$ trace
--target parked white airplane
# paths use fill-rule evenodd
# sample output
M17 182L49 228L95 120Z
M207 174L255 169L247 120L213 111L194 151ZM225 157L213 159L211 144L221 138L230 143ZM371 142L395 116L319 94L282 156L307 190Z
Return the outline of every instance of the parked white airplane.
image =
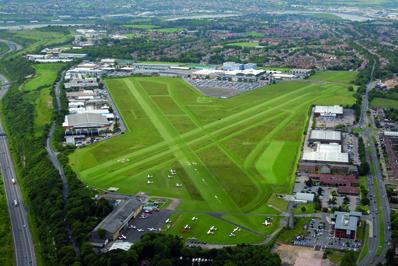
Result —
M233 237L236 236L234 233L230 233L229 236L229 237Z
M194 216L193 218L192 216L192 221L198 220L198 218Z
M143 229L137 229L138 232L143 232L145 230Z
M271 225L271 222L267 219L266 219L263 224L263 225L267 226Z
M148 179L147 184L153 184L155 182L150 180L149 180Z

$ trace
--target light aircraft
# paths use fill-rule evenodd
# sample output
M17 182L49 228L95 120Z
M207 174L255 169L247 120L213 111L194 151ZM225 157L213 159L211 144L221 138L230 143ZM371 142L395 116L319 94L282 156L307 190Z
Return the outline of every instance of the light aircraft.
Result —
M229 236L230 237L234 237L237 236L233 233L230 233Z
M138 232L143 232L145 230L143 229L137 229Z
M192 221L198 220L198 218L194 216L193 218L192 216Z

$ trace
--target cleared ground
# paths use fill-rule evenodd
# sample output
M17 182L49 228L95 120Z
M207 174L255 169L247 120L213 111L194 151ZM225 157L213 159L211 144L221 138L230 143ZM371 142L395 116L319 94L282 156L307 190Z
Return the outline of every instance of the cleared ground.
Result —
M233 218L234 223L254 229L257 225L260 236L254 233L251 242L258 242L267 232L261 232L261 225L266 215L280 212L287 206L272 193L289 193L294 182L294 174L309 108L313 104L351 104L355 101L344 82L321 84L317 81L285 82L259 89L228 99L216 99L204 96L181 79L158 77L133 77L135 78L107 79L105 83L117 105L128 129L128 133L77 151L70 156L70 163L81 179L89 185L101 189L112 187L120 188L119 192L131 194L144 191L151 195L172 197L182 199L178 210L212 213ZM237 238L231 239L223 232L224 239L218 237L213 240L219 243L241 242ZM245 216L237 215L242 213L257 214L265 214L254 222ZM177 228L194 214L180 214L182 221ZM209 223L203 221L200 231L204 234ZM176 176L168 178L170 168L176 169ZM148 175L154 175L149 180L154 182L148 185ZM177 232L181 229L172 229Z

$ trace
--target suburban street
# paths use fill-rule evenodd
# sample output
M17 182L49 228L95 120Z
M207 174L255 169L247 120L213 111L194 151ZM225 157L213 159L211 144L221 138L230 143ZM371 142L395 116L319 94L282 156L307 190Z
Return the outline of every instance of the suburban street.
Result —
M34 247L32 238L28 223L27 209L23 202L23 198L18 184L12 158L9 149L6 136L0 120L0 163L7 203L11 224L12 234L16 259L16 266L37 265ZM8 82L4 76L0 75L2 87L0 91L0 99L2 99L8 89ZM10 51L18 50L20 46L12 42L0 40L8 44Z
M360 122L358 123L363 130L362 135L366 148L368 164L373 165L374 173L370 173L367 177L367 184L369 192L370 200L369 208L370 210L371 223L373 226L373 236L369 237L368 248L368 253L358 265L374 265L384 262L386 253L389 247L389 243L391 238L391 234L389 229L390 215L389 205L383 180L376 148L371 131L372 129L376 128L373 120L369 118L368 112L369 108L368 94L375 86L375 82L370 82L366 89L366 93L363 98ZM383 231L381 231L381 226L378 215L380 211L382 215ZM379 247L379 244L382 233L384 237L383 245ZM376 200L378 196L380 200L381 209L378 208ZM378 248L382 248L380 255L376 257ZM377 185L377 191L375 185L375 183ZM377 193L378 190L379 196Z

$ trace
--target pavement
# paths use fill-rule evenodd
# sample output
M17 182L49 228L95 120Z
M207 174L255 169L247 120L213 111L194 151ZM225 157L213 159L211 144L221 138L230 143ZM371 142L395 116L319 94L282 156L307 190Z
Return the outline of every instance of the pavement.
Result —
M144 218L140 215L135 219L133 219L129 229L128 227L120 233L126 236L128 242L135 243L139 241L142 235L151 231L155 233L161 231L161 229L173 211L167 210L161 210L158 212L154 212L150 217ZM131 228L133 226L135 228Z
M16 266L37 265L35 251L32 236L29 227L28 220L27 209L23 201L23 197L17 180L13 162L9 149L7 139L2 125L0 120L0 164L3 180L11 226L16 262ZM0 75L0 78L2 85L0 92L0 99L2 99L9 87L8 82L4 76ZM20 48L18 44L4 40L0 41L8 44L10 51L14 51ZM15 185L11 180L16 180Z

